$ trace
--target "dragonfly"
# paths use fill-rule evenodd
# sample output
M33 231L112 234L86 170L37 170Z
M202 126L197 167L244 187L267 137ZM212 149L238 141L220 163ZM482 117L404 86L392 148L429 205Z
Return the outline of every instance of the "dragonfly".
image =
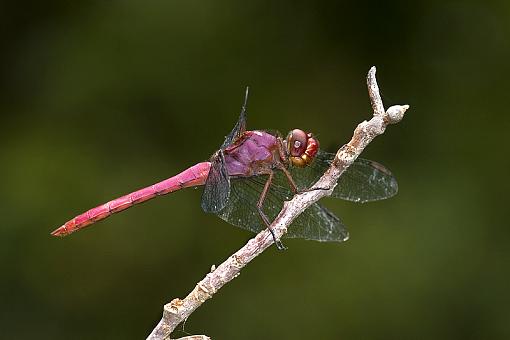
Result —
M204 212L213 213L232 225L257 233L265 229L269 230L278 249L285 249L281 241L277 239L271 227L271 223L282 209L284 202L290 199L296 194L308 190L323 174L330 166L336 155L320 150L318 139L313 134L300 129L291 130L284 139L278 132L271 132L263 130L247 130L246 123L248 94L249 90L247 86L241 111L237 122L220 147L208 161L198 163L170 178L115 199L87 211L73 218L51 233L55 236L65 236L142 202L186 188L204 186L201 203ZM377 162L358 158L342 175L332 193L331 197L361 203L381 200L394 196L398 190L397 181L389 170ZM284 237L321 241L343 241L348 240L349 234L343 222L329 210L319 203L314 203L293 221Z

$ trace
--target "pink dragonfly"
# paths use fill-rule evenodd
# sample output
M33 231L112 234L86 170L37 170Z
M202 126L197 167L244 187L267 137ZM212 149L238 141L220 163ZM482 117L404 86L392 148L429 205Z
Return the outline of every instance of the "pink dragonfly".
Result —
M248 93L247 87L243 106L238 121L220 148L208 161L199 163L170 178L108 202L78 215L51 233L55 236L65 236L139 203L185 188L205 185L201 204L203 211L214 213L230 224L255 232L268 228L278 248L284 249L283 244L275 236L269 225L283 207L283 202L301 190L305 190L318 179L331 164L335 154L319 151L319 141L311 134L299 129L292 130L284 140L279 134L260 130L246 131L246 108ZM343 174L331 197L362 203L389 198L397 193L398 188L397 183L391 172L381 165L373 161L358 159ZM348 232L342 222L332 213L320 204L315 203L296 219L290 227L285 237L300 238L322 241L345 241L348 237Z

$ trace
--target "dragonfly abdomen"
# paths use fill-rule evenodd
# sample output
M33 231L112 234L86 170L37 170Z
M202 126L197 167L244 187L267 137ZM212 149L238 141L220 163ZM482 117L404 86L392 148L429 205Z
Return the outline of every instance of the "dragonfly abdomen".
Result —
M146 201L158 196L164 195L178 190L184 188L203 185L209 172L210 166L210 162L201 162L185 170L177 175L165 180L123 196L91 209L77 216L51 233L55 236L65 236L76 231L108 217L115 213L122 211L132 206Z

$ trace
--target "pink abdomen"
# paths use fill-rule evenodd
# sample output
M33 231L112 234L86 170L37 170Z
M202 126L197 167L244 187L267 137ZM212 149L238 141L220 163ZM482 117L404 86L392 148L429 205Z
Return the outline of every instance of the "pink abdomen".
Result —
M73 232L106 218L115 213L126 209L134 205L141 203L158 196L167 194L183 188L204 185L208 175L210 167L210 162L201 162L187 169L175 176L150 186L131 193L91 209L67 222L59 228L51 233L55 236L65 236Z

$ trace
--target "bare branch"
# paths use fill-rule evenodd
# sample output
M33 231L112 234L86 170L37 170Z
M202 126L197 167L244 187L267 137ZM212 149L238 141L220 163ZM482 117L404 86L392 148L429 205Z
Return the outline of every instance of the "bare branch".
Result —
M367 78L367 83L369 95L370 100L374 115L383 115L385 111L382 100L380 96L379 89L375 75L376 69L374 65L369 71Z
M342 174L356 159L370 142L377 136L385 132L387 125L397 123L402 119L405 112L409 107L408 105L394 106L385 111L379 91L375 76L376 68L372 67L369 72L367 78L368 91L373 111L373 116L370 120L360 123L355 130L351 141L339 149L331 166L324 174L311 188L316 190L310 190L296 195L289 201L285 202L281 211L273 222L271 226L277 238L283 236L294 219L301 214L304 210L324 196L329 196L332 192ZM192 292L182 300L177 298L164 306L163 317L147 339L152 340L168 339L171 333L180 323L184 321L203 303L214 295L224 285L239 275L241 269L273 243L273 239L268 231L264 230L258 234L243 247L216 268L213 266L210 273L196 285Z

